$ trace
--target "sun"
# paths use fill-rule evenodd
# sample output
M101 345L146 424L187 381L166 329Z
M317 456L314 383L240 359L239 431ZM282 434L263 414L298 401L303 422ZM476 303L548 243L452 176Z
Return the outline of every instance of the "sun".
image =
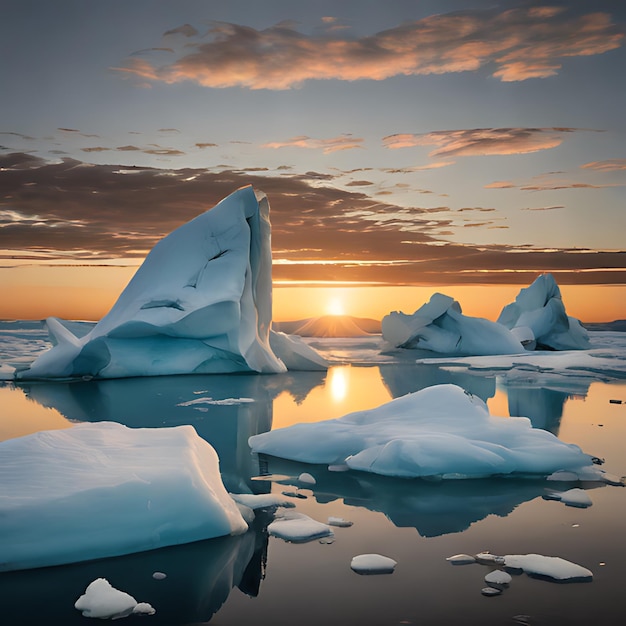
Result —
M326 310L327 314L335 316L345 315L345 309L343 303L340 299L335 297L328 301L326 306Z

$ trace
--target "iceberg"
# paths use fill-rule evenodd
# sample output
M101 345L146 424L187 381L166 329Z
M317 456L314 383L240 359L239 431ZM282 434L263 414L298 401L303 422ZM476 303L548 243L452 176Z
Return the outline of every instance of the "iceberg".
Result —
M501 312L497 322L509 329L519 338L527 349L572 350L590 348L588 332L577 319L567 315L559 288L553 276L549 273L540 275L530 286L522 289L513 303L506 305Z
M382 338L394 347L425 350L448 355L468 356L479 355L510 354L520 353L524 351L522 344L510 330L503 325L481 318L477 318L463 315L460 304L451 297L440 293L435 293L428 302L411 315L395 311L382 318Z
M350 469L403 478L434 477L449 479L494 476L546 476L558 470L586 471L593 475L592 458L575 445L562 442L551 433L533 428L529 419L522 417L504 418L491 416L485 402L452 383L434 386L400 397L373 409L351 413L340 418L314 423L302 423L252 436L248 441L254 452L305 463L330 465L346 464Z
M248 528L235 503L224 488L219 472L219 460L212 446L198 436L192 426L131 429L119 424L106 422L95 424L79 424L64 430L44 431L0 443L0 535L3 539L0 571L35 568L121 555L211 538L244 533Z
M77 378L81 377L112 378L174 374L243 372L280 373L288 368L270 345L272 306L271 261L271 232L268 198L248 185L236 191L212 208L175 230L156 244L107 315L82 337L73 333L71 324L52 317L45 320L53 346L28 366L16 369L16 379ZM310 347L278 339L275 350L285 349L285 357L297 369L323 369L324 361Z

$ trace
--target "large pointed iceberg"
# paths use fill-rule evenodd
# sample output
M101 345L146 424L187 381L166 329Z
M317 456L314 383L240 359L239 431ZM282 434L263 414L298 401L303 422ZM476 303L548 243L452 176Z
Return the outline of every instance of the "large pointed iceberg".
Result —
M0 536L2 540L0 571L40 567L103 558L245 532L248 528L237 506L225 489L219 473L219 460L212 446L198 436L192 426L131 429L116 423L85 423L62 430L41 432L0 443Z
M269 344L272 308L271 261L271 231L268 200L265 195L249 186L238 190L204 213L172 232L154 247L108 314L86 335L79 338L72 333L68 324L51 317L46 322L54 346L34 361L29 367L15 373L18 379L91 377L104 378L174 374L252 371L267 373L283 372L288 368ZM324 360L305 344L296 347L285 340L276 343L285 350L285 357L301 369L319 369L325 367Z
M460 304L451 297L440 293L435 293L428 302L411 315L393 311L382 319L382 330L383 338L394 347L425 350L450 355L480 355L511 354L523 352L524 348L511 331L500 324L481 318L477 318L463 315Z
M524 344L527 349L571 350L576 349L588 349L590 345L587 331L577 319L567 315L559 288L553 276L549 273L540 275L530 286L522 289L514 301L503 308L497 321L513 332Z
M504 418L491 416L485 403L478 397L472 396L456 385L445 384L433 386L391 401L377 408L348 414L340 418L314 423L302 423L252 436L249 441L253 451L296 461L317 464L345 464L351 469L398 477L474 478L495 475L525 475L546 476L560 469L583 470L593 475L592 459L576 445L564 443L547 431L532 428L530 420L524 417Z

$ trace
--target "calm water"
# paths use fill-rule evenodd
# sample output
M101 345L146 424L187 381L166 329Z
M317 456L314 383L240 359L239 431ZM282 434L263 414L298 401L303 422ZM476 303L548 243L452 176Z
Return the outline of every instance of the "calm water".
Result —
M218 450L225 487L234 492L294 491L297 476L305 470L317 477L315 488L299 490L306 498L293 499L297 510L323 522L331 515L355 522L351 528L335 528L335 542L292 544L266 535L265 528L270 519L261 517L247 534L108 560L0 575L0 623L7 626L27 624L94 624L72 607L91 580L102 576L140 601L150 602L158 612L152 616L131 616L123 623L238 625L242 624L417 625L471 624L614 625L623 623L623 582L626 578L626 489L609 485L588 490L594 505L584 510L542 498L553 485L543 481L489 480L434 482L385 479L355 472L333 473L317 467L252 456L246 443L249 435L297 422L322 420L378 405L400 395L440 382L454 382L486 400L493 415L527 415L536 427L544 428L606 461L604 469L619 475L626 474L626 404L609 403L611 399L626 400L626 382L599 375L593 378L552 377L542 383L522 377L507 380L496 371L473 374L384 358L372 365L377 343L347 344L328 341L317 344L338 362L326 373L291 373L283 375L183 376L89 382L0 385L0 440L48 429L65 428L78 421L117 421L132 427L158 427L190 424ZM453 566L445 560L449 555L481 551L503 554L535 553L566 558L594 571L593 582L560 584L519 574L500 597L482 597L483 577L491 569L483 565ZM393 575L359 576L349 569L353 555L379 552L399 562ZM35 343L42 340L35 327L31 334L10 333L4 348L16 362L41 348ZM254 399L241 405L181 405L198 397ZM155 570L167 573L166 580L153 580ZM338 364L345 358L363 365Z

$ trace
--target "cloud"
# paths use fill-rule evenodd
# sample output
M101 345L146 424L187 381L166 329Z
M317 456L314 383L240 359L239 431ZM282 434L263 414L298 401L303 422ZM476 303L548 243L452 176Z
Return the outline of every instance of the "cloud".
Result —
M518 189L524 191L546 191L570 189L600 189L612 187L621 187L626 186L626 182L622 183L597 183L575 180L563 177L564 172L550 172L535 176L528 180L519 182L507 181L495 181L484 186L485 189Z
M125 65L114 69L136 75L144 79L169 83L189 81L211 88L244 87L254 89L288 89L310 80L383 80L395 76L408 76L475 71L483 68L502 81L507 82L549 77L560 71L562 59L600 54L622 46L624 34L607 13L597 12L576 13L575 9L522 6L508 9L470 10L434 15L399 25L372 35L356 38L326 28L319 34L308 35L299 31L289 22L283 22L262 30L231 23L216 22L203 37L189 23L168 31L164 35L182 34L189 40L173 62L159 65L137 58L128 59Z
M395 134L383 138L383 145L389 149L434 145L439 147L429 153L430 157L448 157L524 154L557 147L562 143L564 134L575 132L575 128L552 128L490 128L435 131L421 134Z
M440 238L457 226L448 207L406 208L376 200L361 191L339 189L315 177L315 172L291 177L227 170L142 168L113 165L93 165L70 159L54 163L26 153L0 154L0 250L21 250L24 258L105 259L145 255L160 238L207 209L239 187L249 183L267 193L271 205L272 239L275 280L321 280L379 282L393 284L433 283L438 285L478 282L527 283L529 273L559 271L560 282L626 282L626 253L577 250L537 250L529 247L455 245ZM492 222L483 222L483 227L493 227Z
M304 135L291 138L285 141L278 141L266 143L261 145L262 148L267 148L276 149L288 147L292 147L321 150L326 154L351 149L362 148L363 139L354 137L350 134L343 134L336 137L325 139L314 139Z
M596 161L587 163L581 166L581 168L594 170L606 172L613 171L619 171L626 170L626 159L608 159L610 160Z
M549 211L554 210L563 209L566 207L563 205L554 205L556 206L540 207L526 207L522 208L522 210L531 211Z
M206 142L200 142L195 144L195 148L196 147L200 149L203 149L211 147L218 147L218 144L214 143Z

